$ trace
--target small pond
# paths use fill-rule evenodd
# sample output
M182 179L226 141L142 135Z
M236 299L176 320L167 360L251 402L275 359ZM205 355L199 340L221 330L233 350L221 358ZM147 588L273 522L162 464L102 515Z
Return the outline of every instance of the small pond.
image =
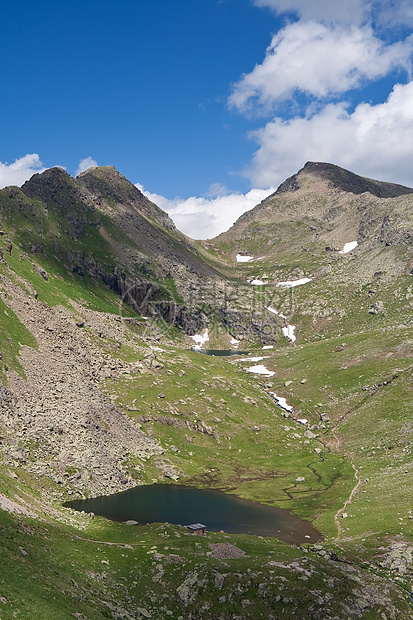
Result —
M193 349L197 352L205 355L214 356L220 356L225 357L237 355L249 355L249 352L234 350L222 350L200 349Z
M140 523L167 522L173 524L185 525L200 522L206 525L208 531L223 531L233 534L249 534L276 537L283 541L291 544L314 543L322 539L321 535L309 522L302 520L283 509L269 506L210 489L200 489L179 485L158 484L141 486L116 494L83 500L77 500L65 503L64 505L79 511L91 512L115 521L123 522L129 520L134 520Z

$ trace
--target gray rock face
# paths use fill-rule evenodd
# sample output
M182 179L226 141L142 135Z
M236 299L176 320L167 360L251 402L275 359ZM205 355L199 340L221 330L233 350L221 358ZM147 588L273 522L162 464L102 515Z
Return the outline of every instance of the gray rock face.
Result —
M312 439L316 438L316 434L309 430L307 430L304 432L304 436L308 439Z
M48 275L46 271L43 268L39 267L38 266L37 270L41 276L44 280L48 281Z
M178 599L183 606L187 606L195 602L197 598L198 594L198 576L196 572L189 574L177 589L176 591Z
M385 559L379 565L397 573L401 576L404 576L413 572L413 546L409 545L406 543L401 542L399 543L394 543L386 555Z
M379 301L378 301L373 304L370 305L368 312L369 314L386 316L385 308L383 302Z

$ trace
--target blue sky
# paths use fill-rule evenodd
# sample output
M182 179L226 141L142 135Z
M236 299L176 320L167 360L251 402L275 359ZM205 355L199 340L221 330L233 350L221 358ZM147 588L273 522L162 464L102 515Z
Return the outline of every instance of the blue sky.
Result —
M227 228L246 209L252 207L309 160L330 161L364 175L413 186L413 83L410 76L413 53L413 0L258 0L41 0L3 0L0 26L1 68L0 185L20 184L35 171L59 164L73 175L89 165L113 165L172 215L180 229L196 238L210 237Z

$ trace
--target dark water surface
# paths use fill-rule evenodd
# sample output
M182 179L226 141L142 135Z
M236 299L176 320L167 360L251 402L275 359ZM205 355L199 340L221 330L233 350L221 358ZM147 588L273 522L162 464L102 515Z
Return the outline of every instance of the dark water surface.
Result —
M181 485L170 485L160 484L136 487L117 494L89 499L66 502L65 506L81 511L91 512L115 521L135 520L141 523L164 522L183 525L201 522L211 531L224 531L228 533L237 534L241 533L276 537L290 544L314 543L323 537L310 523L291 514L286 510L243 499L217 491L206 489L198 489Z
M235 350L221 350L201 349L194 349L195 351L205 355L214 356L222 356L224 357L238 355L249 355L250 352L241 351Z

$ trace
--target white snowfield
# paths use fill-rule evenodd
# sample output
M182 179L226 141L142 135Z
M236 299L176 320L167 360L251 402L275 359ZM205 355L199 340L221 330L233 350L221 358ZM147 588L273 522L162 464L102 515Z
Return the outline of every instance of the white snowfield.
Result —
M195 344L194 348L198 349L202 347L209 339L208 328L205 328L204 332L190 337L195 343Z
M272 345L266 345L261 348L264 350L272 349L275 347Z
M339 251L339 254L345 254L351 251L356 247L358 246L358 242L357 241L353 241L345 244L343 250Z
M243 358L236 360L239 362L256 362L261 361L265 359L268 359L268 356L264 357L255 357Z
M269 370L263 365L256 365L248 368L247 369L248 372L263 375L270 377L274 375L275 373Z
M284 327L281 329L283 335L291 341L294 342L296 341L296 337L294 333L296 326L292 325L288 325Z
M249 262L254 260L254 258L253 256L249 256L238 254L236 256L236 261L240 263Z
M281 397L279 397L273 392L269 392L269 393L274 399L281 408L289 412L293 412L293 407L288 405L285 398Z
M256 279L252 279L254 280L249 280L248 283L252 285L264 285L264 282L262 280Z
M265 308L270 312L276 315L282 317L280 318L286 319L286 316L274 309L272 307L266 306Z
M292 288L298 286L305 284L313 280L310 278L302 278L302 279L291 281L280 282L276 284L276 287Z

